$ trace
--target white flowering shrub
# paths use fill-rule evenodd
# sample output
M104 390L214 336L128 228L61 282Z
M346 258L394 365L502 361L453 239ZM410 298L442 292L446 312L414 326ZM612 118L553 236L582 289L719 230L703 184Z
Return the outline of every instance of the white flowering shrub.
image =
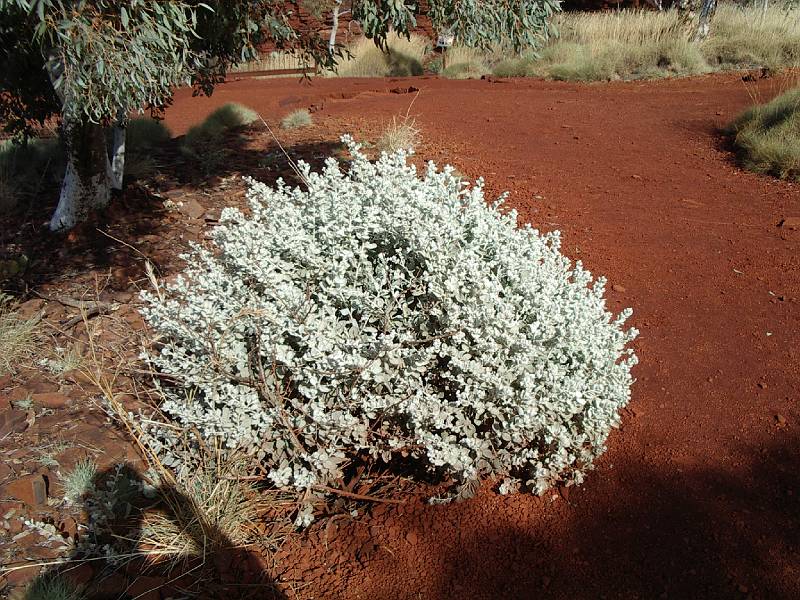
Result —
M159 337L156 351L149 357L154 366L179 384L166 389L163 410L185 427L196 427L204 436L259 453L275 486L306 491L339 484L344 464L360 452L389 462L397 452L418 458L421 464L464 485L486 476L502 478L502 493L522 488L541 493L555 482L580 482L628 400L635 355L626 347L637 331L623 328L629 309L616 318L604 308L604 282L559 253L559 232L541 234L527 225L517 227L515 211L500 212L500 203L486 205L480 180L470 189L447 167L440 173L431 163L421 178L402 151L369 162L350 138L345 139L354 158L346 172L331 158L319 174L301 163L304 188L249 182L250 216L235 209L224 209L211 250L196 246L187 258L188 268L163 294L146 294L145 317Z

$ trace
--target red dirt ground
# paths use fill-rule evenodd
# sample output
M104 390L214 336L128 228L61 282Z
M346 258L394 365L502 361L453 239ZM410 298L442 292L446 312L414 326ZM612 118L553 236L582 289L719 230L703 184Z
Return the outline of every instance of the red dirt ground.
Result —
M609 448L583 486L538 497L501 497L487 490L464 504L379 510L338 530L322 530L300 554L297 570L307 585L298 593L305 598L461 599L540 598L800 598L800 388L800 232L778 224L785 218L800 215L800 186L741 171L735 164L718 129L752 103L753 91L736 74L670 81L581 85L515 80L454 82L434 79L392 80L237 81L221 87L210 100L178 97L166 120L177 133L223 102L240 101L274 121L297 107L312 107L316 124L329 135L337 124L357 132L406 111L414 95L386 92L411 85L421 90L411 110L426 140L420 156L450 162L470 177L485 176L490 192L511 191L510 203L523 219L546 229L561 229L564 251L616 285L609 295L610 308L635 307L632 322L642 332L635 344L639 359L632 401L619 430L610 435ZM759 92L766 100L780 85L770 81Z
M328 153L341 132L372 140L393 117L410 111L423 135L419 158L451 163L470 178L485 176L490 196L507 190L522 219L544 230L561 229L564 253L609 278L608 304L614 310L633 306L632 324L641 330L632 401L596 468L581 487L553 491L541 498L524 495L501 497L487 488L469 502L431 507L420 500L398 507L380 504L353 519L341 515L320 523L282 549L275 573L289 599L471 600L639 598L742 598L786 600L800 598L800 259L800 226L782 220L800 216L800 186L739 170L718 129L758 97L767 99L781 90L781 80L761 81L755 89L733 74L671 81L575 85L530 80L452 81L424 78L400 80L246 79L221 86L211 98L194 98L182 90L167 115L167 124L179 135L224 102L238 101L257 109L273 125L292 109L312 109L315 126L288 133L274 127L290 152L313 156ZM99 299L120 304L113 314L94 319L107 342L119 346L127 334L114 327L141 328L134 291L145 285L140 253L153 257L165 276L180 268L176 256L189 239L200 240L222 205L241 203L242 182L230 176L198 188L174 173L156 185L161 195L134 184L100 221L57 241L43 232L46 206L15 230L0 230L0 246L18 244L34 259L26 285L49 298L80 297L97 286ZM77 375L51 382L36 368L0 379L0 419L25 418L7 405L33 391L60 397L27 428L0 441L0 451L12 459L0 464L0 485L38 469L31 450L58 436L75 445L57 457L64 471L89 449L105 450L101 466L136 456L88 399L97 393ZM57 502L37 508L2 501L3 530L18 532L22 513L59 523ZM236 149L257 174L274 176L275 157L262 139ZM0 549L14 559L50 558L56 550L29 543L0 537ZM31 312L43 307L56 326L75 313L53 300L34 299L24 305ZM171 595L151 579L147 599ZM163 198L186 201L180 212L164 209ZM116 593L127 584L119 573L105 588ZM86 336L80 323L72 332L78 346ZM94 232L95 224L125 244ZM5 511L12 505L22 511L12 520ZM249 597L267 597L251 587ZM134 357L138 345L123 350Z

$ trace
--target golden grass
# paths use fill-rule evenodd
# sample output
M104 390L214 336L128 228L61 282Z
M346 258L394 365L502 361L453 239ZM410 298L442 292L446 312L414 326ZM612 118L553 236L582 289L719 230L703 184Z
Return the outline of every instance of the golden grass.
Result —
M413 151L421 141L421 133L414 119L406 115L401 117L393 117L392 121L383 132L376 142L377 149L383 152L392 153L400 150Z
M325 76L354 77L374 77L422 75L424 71L422 64L425 57L430 51L430 41L423 36L412 34L409 40L392 32L387 39L387 51L385 52L378 48L372 40L365 38L360 38L346 48L350 54L342 58L335 71L326 72Z
M454 46L446 51L446 55L447 67L442 70L440 74L441 76L452 79L472 79L479 78L484 75L491 73L491 69L488 62L490 58L487 54L476 49L462 46Z
M164 560L175 562L194 557L204 557L215 552L243 545L247 542L250 528L257 516L256 503L250 486L238 476L243 468L233 460L219 467L206 465L194 472L188 480L160 488L159 497L164 506L163 510L151 510L143 514L139 546L140 551L155 561Z
M41 337L39 329L40 318L36 317L26 318L22 317L16 312L11 300L7 297L0 294L0 375L16 371L24 362L33 358L36 353L38 341Z
M494 73L500 76L535 76L574 81L596 81L620 79L638 79L693 75L717 70L765 66L776 68L800 66L800 8L772 6L763 15L761 6L741 7L727 4L719 7L711 26L711 36L697 44L689 41L690 33L677 11L628 10L590 13L565 13L557 16L556 25L561 35L553 40L537 55L529 53L499 61L494 66Z

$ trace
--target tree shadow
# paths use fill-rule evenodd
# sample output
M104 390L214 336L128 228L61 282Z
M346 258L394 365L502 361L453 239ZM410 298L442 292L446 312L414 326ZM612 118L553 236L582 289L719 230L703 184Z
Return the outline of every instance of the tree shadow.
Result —
M55 582L71 584L84 592L74 600L157 600L161 598L199 597L206 598L282 600L287 599L267 571L266 561L258 551L238 544L199 507L196 500L172 485L149 486L138 472L126 464L117 464L97 474L83 500L83 512L88 521L85 531L81 531L72 555L63 565L40 574L20 597L24 600L43 600L36 592ZM152 521L147 520L145 514L158 517L163 531L160 538L165 546L153 546ZM174 530L174 539L162 537Z
M239 179L231 185L229 177L248 176L273 186L279 178L290 184L300 184L293 165L302 159L318 169L327 157L342 153L339 140L300 142L281 146L263 129L253 127L227 132L220 138L214 150L191 157L181 150L182 138L175 138L153 150L149 159L158 166L155 172L141 181L126 180L125 189L115 194L108 208L91 215L88 221L65 233L53 233L48 230L48 221L57 203L59 190L52 186L42 190L38 201L27 210L0 215L0 261L25 263L18 273L4 277L0 268L0 288L18 295L64 279L66 274L73 279L100 273L108 279L110 290L128 290L131 280L141 279L145 258L149 259L164 275L181 266L179 255L190 241L201 241L206 230L216 224L221 209L227 206L246 208L242 191L246 185ZM191 202L192 211L180 207Z

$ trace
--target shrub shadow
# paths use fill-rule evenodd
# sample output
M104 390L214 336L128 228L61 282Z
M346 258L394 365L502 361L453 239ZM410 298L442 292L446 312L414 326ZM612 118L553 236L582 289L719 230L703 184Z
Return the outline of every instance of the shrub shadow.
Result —
M449 550L435 596L440 599L481 598L501 599L546 598L594 599L601 598L688 598L721 599L741 598L787 600L800 597L800 474L796 467L800 459L800 439L780 430L771 443L746 449L749 462L714 470L683 468L653 471L653 466L631 462L614 475L614 482L600 482L592 475L584 486L606 488L601 490L575 489L567 498L569 518L566 530L553 523L541 523L529 530L517 527L485 536L464 536L455 551Z

